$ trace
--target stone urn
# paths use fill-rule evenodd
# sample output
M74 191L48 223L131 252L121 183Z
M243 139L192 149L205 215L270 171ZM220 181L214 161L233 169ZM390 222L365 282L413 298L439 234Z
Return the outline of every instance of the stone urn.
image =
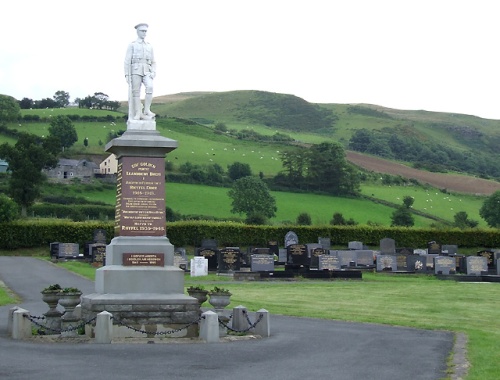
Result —
M59 302L61 295L61 291L55 290L45 290L41 292L42 296L42 300L48 305L49 309L44 315L47 316L61 316L61 312L59 312L56 308Z
M196 298L200 307L208 298L208 291L203 289L192 287L191 287L187 289L188 295L194 298Z
M226 289L216 287L209 292L209 303L213 306L215 310L218 314L222 312L226 306L230 305L230 298L232 294Z
M62 317L63 320L76 320L73 314L74 310L79 303L80 305L82 292L77 290L74 291L62 292L59 300L59 304L65 309L65 313Z

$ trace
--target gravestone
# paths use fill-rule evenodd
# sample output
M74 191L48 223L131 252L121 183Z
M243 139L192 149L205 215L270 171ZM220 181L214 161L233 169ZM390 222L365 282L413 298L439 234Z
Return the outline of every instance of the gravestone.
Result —
M441 255L435 254L427 254L426 257L427 257L427 261L426 263L428 270L434 270L434 259Z
M91 262L95 265L93 266L99 267L105 265L106 249L106 244L98 243L94 244L89 245L89 254L91 258Z
M351 250L363 250L363 243L358 241L351 241L349 242L348 243L348 249Z
M52 259L57 259L59 250L59 242L53 242L48 246L50 246L49 251L50 249L50 255Z
M269 248L252 248L251 253L252 254L261 254L270 255L270 252Z
M495 269L495 255L493 251L489 250L483 250L477 252L477 256L481 256L486 258L487 260L488 269Z
M213 239L202 239L201 244L201 248L205 248L218 249L218 244L217 240Z
M106 244L107 242L107 235L106 230L102 229L97 229L93 231L93 242L95 243Z
M466 256L462 255L452 255L454 256L450 256L455 258L456 266L456 272L459 273L466 273Z
M289 231L285 236L284 242L285 248L287 248L291 245L295 245L299 243L299 241L298 237L296 233L292 231Z
M437 274L441 274L446 275L455 274L456 272L456 262L454 258L453 257L445 256L436 256L434 259L434 273Z
M413 252L414 254L423 255L427 255L428 253L426 249L414 249Z
M442 245L441 247L441 251L442 255L447 255L451 256L452 255L456 255L458 252L458 246L456 245Z
M311 250L310 263L310 269L319 269L319 258L324 255L328 255L327 254L328 251L321 247L317 247Z
M341 266L341 268L355 267L357 262L357 253L356 251L346 250L338 250L337 253Z
M357 250L356 253L356 262L357 266L373 266L374 264L374 252L371 250Z
M318 242L324 250L329 250L331 246L331 239L328 237L318 237Z
M406 255L410 255L414 254L414 250L413 248L401 247L396 249L396 254Z
M57 248L57 258L64 259L74 259L83 258L83 254L79 254L79 244L75 243L58 243Z
M466 259L467 275L475 275L479 276L488 273L488 267L487 258L483 256L467 256Z
M274 255L264 254L252 254L251 257L251 271L254 272L270 272L274 271Z
M288 250L285 248L281 248L279 249L278 258L278 263L282 264L287 263L288 254Z
M207 276L208 274L208 259L205 258L201 256L198 256L191 259L190 268L190 274L192 277L203 276Z
M385 271L397 271L397 259L395 255L389 255L379 254L381 255L377 255L376 262L377 260L377 265L376 269L378 272Z
M428 245L427 250L428 254L432 254L441 255L441 244L434 242L436 241L430 241L432 242L428 242Z
M427 256L425 255L417 255L413 254L415 255L408 255L407 258L407 270L409 271L413 271L416 273L426 273L427 271Z
M270 240L272 241L268 241L267 248L268 246L270 254L275 255L276 255L277 258L279 255L279 248L278 241L274 240Z
M383 255L394 255L396 251L396 247L395 240L390 238L384 238L380 240L380 253Z
M318 257L318 269L319 271L328 270L330 271L335 270L340 270L341 268L340 262L337 256L335 255L323 255Z
M409 255L410 254L404 253L398 253L400 252L396 253L397 265L398 270L401 271L406 271L408 270L407 265L407 259Z
M298 266L309 266L310 260L308 256L307 249L306 245L302 244L292 244L287 247L287 263Z
M208 269L209 271L213 271L217 270L218 263L217 262L218 253L218 249L208 248L199 248L197 251L197 256L201 256L208 260Z
M497 276L500 276L500 259L497 259Z
M241 253L239 247L226 247L220 250L218 254L218 272L223 273L227 273L241 270L240 269L241 263L240 259Z
M174 252L174 266L179 268L185 271L188 269L188 261L185 248L176 248Z

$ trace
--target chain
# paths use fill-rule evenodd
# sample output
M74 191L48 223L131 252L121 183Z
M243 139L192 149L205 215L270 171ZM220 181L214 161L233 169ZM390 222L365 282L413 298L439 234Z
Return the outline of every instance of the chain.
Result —
M169 331L151 332L147 331L135 328L135 327L127 325L113 317L110 318L113 319L117 322L116 323L134 331L137 332L145 334L151 334L160 336L161 335L167 335L176 333L186 329L193 325L197 324L206 317L202 316L201 317L194 321L184 326L177 329L167 330Z
M24 317L28 319L35 325L39 327L44 330L47 330L52 331L58 333L69 332L77 330L83 327L87 324L89 324L95 321L96 317L92 318L87 321L83 321L79 324L73 327L70 327L66 329L56 329L48 327L36 321L37 320L41 320L45 319L45 317L41 317L29 315L24 315Z
M243 311L249 324L249 328L242 330L238 330L234 329L227 324L219 318L218 319L220 325L224 327L233 332L240 333L242 333L250 331L250 330L255 328L259 322L263 319L264 315L261 313L253 325L249 319L248 314L244 311Z

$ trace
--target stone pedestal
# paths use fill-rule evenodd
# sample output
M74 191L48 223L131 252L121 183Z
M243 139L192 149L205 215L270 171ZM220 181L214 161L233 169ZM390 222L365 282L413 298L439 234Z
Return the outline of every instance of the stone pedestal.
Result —
M106 151L116 154L118 161L117 188L117 199L115 223L115 237L106 248L106 265L96 270L95 293L82 297L82 320L87 321L103 311L113 314L113 337L152 337L155 333L179 329L197 320L199 307L197 300L184 294L184 271L174 266L174 247L166 236L165 203L165 155L177 147L177 142L161 136L155 129L155 121L129 121L127 131L120 137L109 142L106 146ZM197 329L195 325L169 336L193 336ZM85 331L90 337L94 335L93 326L88 326Z

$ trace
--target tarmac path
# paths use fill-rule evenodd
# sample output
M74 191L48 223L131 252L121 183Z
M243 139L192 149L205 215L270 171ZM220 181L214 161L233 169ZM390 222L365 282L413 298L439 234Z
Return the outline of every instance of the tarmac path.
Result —
M149 344L133 343L103 344L51 343L27 341L16 341L7 336L7 324L8 310L15 305L0 307L0 379L76 379L83 380L100 378L125 380L130 379L188 379L211 378L222 380L288 379L385 380L436 380L446 377L446 361L453 348L453 332L433 331L379 325L271 315L271 334L269 338L211 344L204 343L180 344ZM32 316L40 316L47 311L47 305L41 301L40 291L49 284L59 283L62 287L73 286L80 288L85 294L94 293L94 283L45 261L34 258L2 256L0 260L0 280L22 299L20 306L28 310Z

